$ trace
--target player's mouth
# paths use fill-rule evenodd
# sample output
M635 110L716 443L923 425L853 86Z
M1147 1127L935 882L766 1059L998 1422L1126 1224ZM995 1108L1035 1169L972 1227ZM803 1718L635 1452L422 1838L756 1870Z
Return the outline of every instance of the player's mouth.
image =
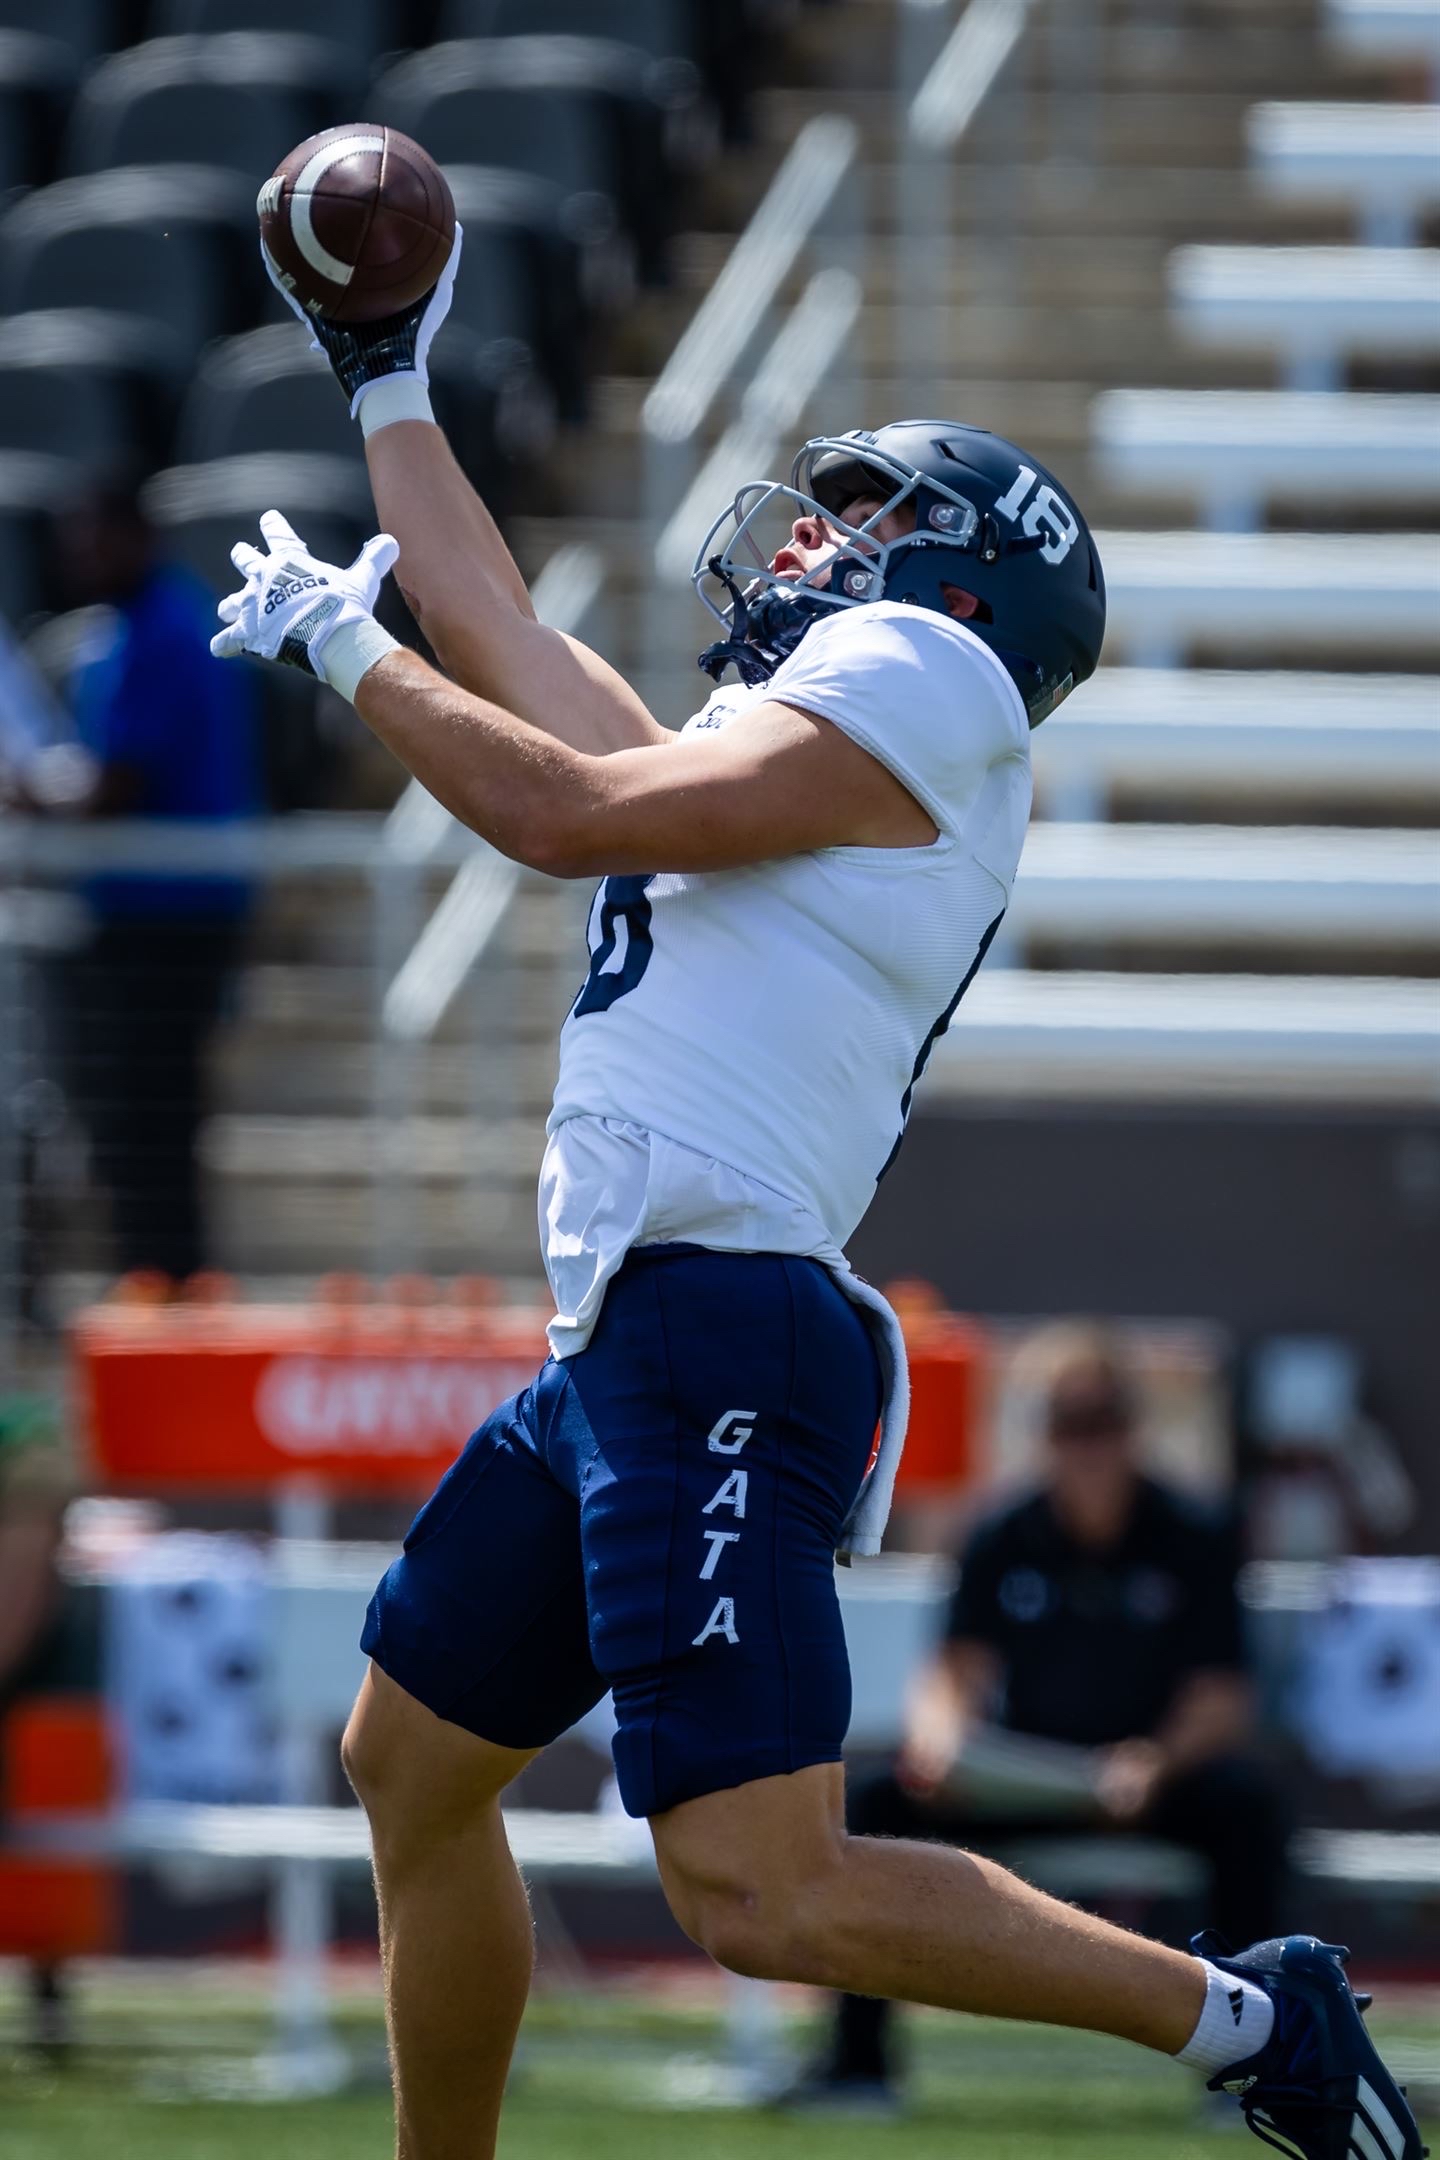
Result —
M821 568L823 575L809 577L812 585L821 586L828 582L830 556L819 566L808 564L798 553L787 547L782 547L774 557L770 566L771 574L786 577L806 578L813 569Z

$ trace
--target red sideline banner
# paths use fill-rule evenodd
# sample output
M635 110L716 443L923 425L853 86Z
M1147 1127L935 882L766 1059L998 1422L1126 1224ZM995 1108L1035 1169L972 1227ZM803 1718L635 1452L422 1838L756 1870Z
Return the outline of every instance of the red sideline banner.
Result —
M475 1345L428 1341L288 1340L265 1342L252 1327L239 1342L161 1324L133 1331L83 1323L76 1333L77 1371L93 1466L111 1487L200 1485L255 1489L299 1479L348 1490L428 1491L474 1430L498 1405L531 1382L545 1353L544 1335Z

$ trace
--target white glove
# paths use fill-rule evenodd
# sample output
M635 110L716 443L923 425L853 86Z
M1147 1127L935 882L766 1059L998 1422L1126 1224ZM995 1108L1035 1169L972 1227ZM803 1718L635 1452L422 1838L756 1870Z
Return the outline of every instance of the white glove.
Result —
M224 626L210 641L215 657L231 658L246 654L308 669L352 700L361 674L397 644L372 618L385 576L399 555L398 543L386 533L369 539L347 570L313 557L280 512L270 510L259 521L268 553L241 541L231 551L232 563L245 579L244 587L219 602L218 613Z
M437 284L411 307L368 324L342 324L311 315L293 295L262 241L262 261L273 285L309 333L310 348L326 355L349 400L352 419L358 417L366 434L399 419L433 419L428 396L428 355L430 346L449 309L463 241L463 228L457 221L451 252ZM386 386L378 400L370 395L382 385Z

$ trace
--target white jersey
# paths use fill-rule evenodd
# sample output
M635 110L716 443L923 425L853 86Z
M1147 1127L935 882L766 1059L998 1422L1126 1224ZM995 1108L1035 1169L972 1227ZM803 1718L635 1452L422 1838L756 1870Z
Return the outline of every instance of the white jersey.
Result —
M784 701L835 723L895 774L932 817L939 837L921 848L841 846L737 869L606 878L596 894L589 921L590 971L561 1034L560 1066L541 1186L542 1235L558 1316L550 1334L557 1355L572 1355L590 1336L608 1281L632 1244L678 1239L723 1249L798 1252L847 1271L843 1251L901 1139L914 1085L1005 913L1032 802L1028 717L1002 663L968 630L933 611L885 602L836 612L816 625L765 685L720 688L683 732L703 735L766 701ZM890 1408L903 1418L903 1359L890 1328ZM844 1285L865 1304L882 1304L849 1278Z

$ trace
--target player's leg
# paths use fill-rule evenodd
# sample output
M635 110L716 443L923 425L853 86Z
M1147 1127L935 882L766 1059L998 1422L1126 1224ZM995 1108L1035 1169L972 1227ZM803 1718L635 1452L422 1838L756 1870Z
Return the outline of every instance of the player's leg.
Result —
M840 1752L849 1713L848 1672L832 1552L863 1469L879 1406L878 1366L864 1323L822 1268L779 1258L639 1252L612 1287L590 1350L570 1364L564 1414L604 1475L578 1479L593 1655L614 1688L618 1727L614 1754L626 1808L651 1817L664 1881L682 1926L731 1969L872 1994L1113 2030L1175 2052L1190 2039L1206 1992L1198 1961L1147 1943L1044 1897L988 1861L933 1846L847 1836Z
M529 1982L533 1945L527 1902L503 1833L500 1794L527 1761L596 1702L605 1687L589 1659L577 1503L552 1477L536 1450L559 1379L548 1366L534 1386L487 1420L421 1512L371 1604L362 1643L373 1662L345 1739L345 1764L369 1815L373 1835L396 2095L398 2160L491 2160L508 2061Z
M641 1250L613 1285L591 1348L569 1368L568 1415L579 1405L607 1477L581 1499L592 1652L615 1692L617 1771L626 1808L651 1818L664 1882L681 1924L725 1965L763 1977L793 1976L836 1989L1111 2029L1175 2051L1188 2041L1206 1992L1198 1961L1141 1941L1041 1896L989 1861L928 1845L847 1836L840 1756L851 1700L832 1553L866 1461L880 1405L878 1363L866 1325L824 1269L805 1261L710 1254L651 1257Z
M848 2095L863 2105L897 2097L896 2082L904 2067L903 2042L897 2031L896 2003L885 1997L842 1992L835 1998L833 2023L823 2052L807 2075L784 2094L785 2105L825 2104ZM899 1839L957 1847L966 1845L978 1827L972 1815L946 1796L920 1797L901 1781L895 1766L876 1773L846 1780L846 1823L851 1837ZM1037 1830L1033 1822L1010 1823L997 1816L984 1820L985 1842L994 1845ZM1053 1833L1053 1820L1038 1827Z
M652 1820L661 1873L672 1908L686 1932L731 1970L954 2009L1110 2032L1173 2055L1190 2041L1206 1999L1206 1974L1197 1959L1145 1940L1049 1898L988 1859L933 1844L850 1836L844 1828L842 1771L835 1765L818 1765L687 1802Z
M499 1797L533 1754L500 1748L436 1717L372 1665L347 1728L342 1759L370 1820L397 2125L397 2160L479 2160L493 2152L508 2067L531 1978L533 1941L529 1902L508 1848Z

